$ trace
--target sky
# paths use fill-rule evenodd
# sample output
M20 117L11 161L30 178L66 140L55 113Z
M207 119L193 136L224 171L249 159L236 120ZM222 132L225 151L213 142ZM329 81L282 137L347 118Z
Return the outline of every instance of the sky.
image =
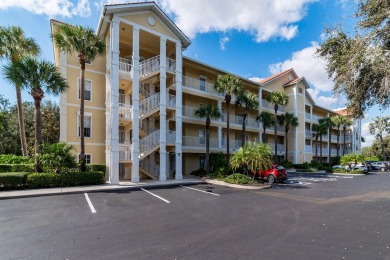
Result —
M324 39L324 28L342 24L347 32L353 32L355 1L339 0L244 0L237 1L220 0L156 0L159 5L191 40L192 44L184 51L184 55L230 72L256 81L289 68L293 68L299 76L305 76L310 85L309 91L318 105L331 109L335 109L345 107L345 98L332 95L333 82L329 80L325 68L327 63L315 54L317 48ZM32 37L38 42L42 50L41 58L54 62L52 43L50 37L50 27L49 20L53 18L70 24L88 26L96 29L102 9L104 4L114 4L141 1L118 0L0 0L0 26L6 26L17 25L23 28L27 36ZM368 125L372 118L383 113L376 106L368 110L363 121L362 135L366 141L363 146L371 145L375 137L368 132ZM0 74L0 93L14 103L16 99L13 86L4 80ZM31 101L32 99L27 92L23 92L23 100ZM45 100L53 100L58 102L58 97L46 96ZM6 61L2 60L0 66L4 65Z

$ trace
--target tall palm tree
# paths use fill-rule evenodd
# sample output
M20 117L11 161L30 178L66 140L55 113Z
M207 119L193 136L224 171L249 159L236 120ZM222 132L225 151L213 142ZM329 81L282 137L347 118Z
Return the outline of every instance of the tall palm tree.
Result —
M299 124L298 119L294 114L290 113L286 112L288 113L283 114L280 119L280 123L284 126L285 130L285 159L287 162L288 158L288 134L290 127L297 127Z
M326 120L326 118L320 118L318 121L318 126L320 142L320 161L322 164L322 157L323 159L322 152L322 146L323 142L322 141L323 135L325 135L327 133L328 127Z
M254 109L258 108L259 103L258 100L258 96L249 91L244 91L238 95L236 102L236 105L239 106L244 107L243 115L242 132L242 145L246 144L245 143L245 142L246 120L250 109Z
M217 119L221 117L221 114L217 108L210 104L205 105L201 107L195 111L195 115L202 119L206 118L206 157L205 161L206 175L207 177L209 174L209 167L210 169L209 162L209 136L211 119Z
M346 117L344 117L343 124L343 138L344 136L343 145L343 156L345 155L346 145L346 137L347 127L350 127L353 123L351 119Z
M278 162L277 155L277 142L278 144L277 135L277 123L276 125L277 119L277 112L280 104L281 105L286 106L289 100L289 99L287 94L281 91L273 91L267 96L267 100L272 104L274 105L274 112L275 110L274 117L275 122L274 129L275 147L274 162L276 163Z
M331 163L331 144L330 146L331 142L331 129L332 129L334 125L330 117L326 117L322 118L322 119L328 130L328 140L329 144L328 149L328 163Z
M229 169L230 152L229 147L230 121L229 123L230 111L230 106L232 95L238 95L242 90L242 85L241 80L237 77L232 75L226 74L228 75L219 75L216 82L215 82L214 86L217 92L224 95L225 97L226 106L227 122L227 160L228 164L227 166Z
M379 139L381 143L382 155L383 160L386 161L385 147L384 136L383 137L384 132L390 133L390 116L384 116L382 117L376 117L371 120L373 121L369 123L369 128L370 134L376 135L374 136Z
M270 128L270 127L274 126L275 122L275 120L272 114L268 112L264 111L262 111L256 119L258 121L262 123L263 131L263 143L266 144L266 128Z
M80 112L80 125L84 127L84 123L85 79L85 67L86 61L92 62L96 57L105 53L106 45L104 40L96 36L93 29L81 26L61 25L52 35L53 40L56 45L61 51L65 51L69 53L77 53L80 66ZM85 150L84 134L80 133L80 167L81 171L86 171Z
M335 115L337 116L332 116L331 119L334 126L337 127L337 152L336 159L338 163L339 161L339 153L340 145L339 141L340 133L340 128L343 123L344 117L340 115Z
M36 41L32 38L26 37L21 27L17 26L6 27L0 26L0 58L2 57L6 58L11 62L19 62L27 55L38 55L40 52L40 48ZM26 138L24 119L24 114L23 110L21 92L20 85L16 84L16 82L12 82L15 86L17 101L18 121L20 133L20 137L22 152L22 156L28 156L28 150Z
M317 162L318 160L318 139L320 135L320 128L318 124L313 124L312 127L312 135L314 139L315 137L315 155Z
M66 90L68 86L65 80L61 76L56 67L53 63L46 61L41 61L33 57L27 56L19 62L10 63L3 68L7 79L13 82L19 83L21 87L27 89L34 100L35 110L34 116L35 126L35 169L38 173L42 171L39 161L39 157L41 153L42 137L42 131L41 102L44 97L45 92L54 94L58 94Z

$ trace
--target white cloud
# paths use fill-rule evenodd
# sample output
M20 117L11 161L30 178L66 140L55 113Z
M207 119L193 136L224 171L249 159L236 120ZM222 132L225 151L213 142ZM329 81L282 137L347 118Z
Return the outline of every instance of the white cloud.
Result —
M12 0L0 0L0 9L17 8L21 8L33 13L40 15L46 15L50 17L60 16L67 17L71 17L72 15L85 16L89 16L91 13L88 0L79 0L76 4L69 0L22 0L18 1Z
M230 37L225 36L221 38L220 38L219 42L221 51L222 50L225 50L225 46L227 42L228 43L230 39L228 38Z
M249 77L248 79L255 82L259 82L261 80L265 78L255 77Z
M224 32L232 29L249 32L254 35L256 42L262 42L267 41L272 38L279 38L288 40L294 37L298 31L298 27L294 24L301 20L306 14L307 5L318 0L297 0L293 1L277 0L251 0L231 1L227 4L226 0L200 0L196 1L190 0L162 0L158 1L164 10L173 16L175 23L192 39L198 33L206 33L211 31Z
M362 124L362 137L364 137L365 141L365 143L362 143L362 147L371 146L375 139L375 136L370 134L369 129L369 122Z

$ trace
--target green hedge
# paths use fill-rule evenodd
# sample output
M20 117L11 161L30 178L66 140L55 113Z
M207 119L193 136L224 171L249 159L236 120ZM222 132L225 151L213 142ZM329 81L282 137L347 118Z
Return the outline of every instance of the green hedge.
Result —
M88 164L86 165L87 171L99 171L105 173L106 171L106 165L104 164Z
M334 174L335 173L347 173L348 171L344 168L336 168L332 170Z
M21 187L26 185L27 175L30 173L22 172L8 172L6 173L0 173L0 188L16 188Z
M228 183L235 184L246 184L253 183L253 181L251 177L238 173L234 173L234 174L227 176L222 180Z
M33 172L35 171L34 164L0 164L0 173L11 172Z
M0 164L29 164L30 162L30 158L22 156L19 156L11 154L0 154Z
M29 188L38 188L61 187L73 186L86 185L95 185L104 183L104 173L100 171L88 171L86 172L73 172L57 174L55 173L37 173L29 174L27 178L27 183Z

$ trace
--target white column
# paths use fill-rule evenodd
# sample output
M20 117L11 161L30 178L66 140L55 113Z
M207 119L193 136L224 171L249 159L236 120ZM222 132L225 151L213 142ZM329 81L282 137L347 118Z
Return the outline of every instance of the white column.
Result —
M111 52L110 75L110 137L109 141L110 147L109 156L110 160L109 165L109 172L110 180L111 184L119 184L119 133L118 129L119 121L119 111L118 107L119 97L119 22L114 18L111 24Z
M218 127L218 148L221 149L222 149L223 140L222 139L222 127ZM218 109L222 114L222 101L220 100L218 100L218 104L217 105ZM219 121L222 122L222 118L219 118Z
M180 180L183 178L182 167L183 156L182 149L182 47L180 43L176 43L176 73L175 77L176 81L175 86L176 84L176 110L175 114L176 118L176 131L175 152L175 179Z
M294 132L295 136L294 137L295 142L294 147L295 145L294 159L294 163L297 164L298 162L298 127L295 127ZM294 88L294 114L297 118L298 117L298 113L297 96L298 85L296 84Z
M310 106L310 120L312 120L312 108L314 107Z
M166 117L167 98L166 91L166 39L162 37L160 39L160 181L165 181L167 177L167 172L166 164L167 160L166 143L167 128Z
M139 156L140 152L139 143L139 87L139 28L134 26L133 29L133 51L132 55L133 59L133 83L132 85L133 89L132 94L132 101L133 105L132 110L132 127L133 135L131 155L132 163L132 182L139 182Z

